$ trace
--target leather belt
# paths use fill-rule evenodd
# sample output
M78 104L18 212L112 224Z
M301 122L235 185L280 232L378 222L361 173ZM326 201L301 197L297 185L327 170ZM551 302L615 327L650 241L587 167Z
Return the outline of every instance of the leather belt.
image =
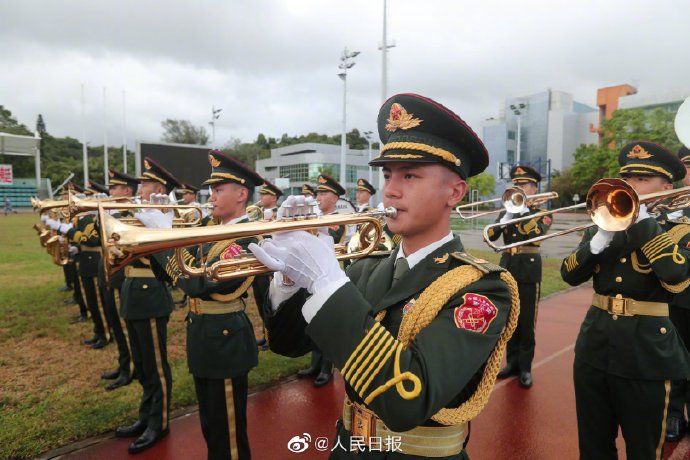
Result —
M100 246L92 247L90 246L80 245L79 249L83 252L95 252L100 253L102 252L102 248Z
M661 317L669 315L668 303L656 302L639 301L629 298L606 296L594 293L592 301L592 305L605 311L612 315L629 316L654 316Z
M346 397L343 408L343 422L344 428L363 440L363 446L380 446L381 451L395 451L410 455L429 457L447 457L459 454L463 449L468 432L468 424L445 426L420 426L406 432L395 432L389 429L385 425L375 414L360 404L353 402ZM386 441L393 439L397 446L386 445ZM371 442L373 437L376 442Z
M129 266L125 266L125 277L130 278L155 278L153 271L149 268L142 268Z
M224 314L244 311L245 307L244 301L241 299L237 299L233 301L227 302L200 299L190 297L188 300L188 305L191 312L195 314Z
M514 247L509 250L510 254L516 254L525 253L536 254L540 253L540 247L532 246L517 246L519 247Z

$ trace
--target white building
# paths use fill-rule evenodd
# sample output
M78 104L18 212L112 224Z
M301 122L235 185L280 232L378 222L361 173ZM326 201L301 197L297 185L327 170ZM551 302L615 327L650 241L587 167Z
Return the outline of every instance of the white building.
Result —
M299 194L304 183L315 184L320 172L325 171L337 180L340 176L340 161L341 145L314 143L302 143L283 147L272 149L270 158L257 160L256 165L256 171L263 177L272 182L276 182L276 179L283 178L289 180L289 188L285 190L285 194ZM346 157L346 184L341 184L347 189L349 198L354 199L357 179L362 178L369 180L369 164L370 154L368 150L348 149ZM378 176L378 168L372 168L372 185L379 191ZM379 156L379 150L371 150L371 158ZM372 201L377 203L381 198L378 193Z
M500 184L502 178L506 179L509 166L517 162L517 142L520 137L520 163L529 165L541 171L543 178L547 177L549 162L551 171L565 169L573 163L573 154L580 144L597 144L597 133L590 129L590 125L597 126L599 113L597 109L573 100L573 95L560 91L548 90L543 92L527 96L506 99L499 109L498 117L486 120L482 126L481 137L490 154L490 164L487 170L492 173ZM520 135L518 136L518 117L520 117ZM503 172L499 171L503 164Z

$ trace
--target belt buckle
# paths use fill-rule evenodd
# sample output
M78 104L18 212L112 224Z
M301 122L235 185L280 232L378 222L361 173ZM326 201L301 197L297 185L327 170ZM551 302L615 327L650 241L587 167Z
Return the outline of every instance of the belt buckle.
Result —
M610 313L617 315L626 315L627 305L627 299L617 298L609 298L609 307L608 309Z
M510 248L510 254L513 255L518 253L518 248L516 247L512 247L514 248Z
M198 303L199 305L198 299L189 297L191 298L188 299L188 305L191 312L195 314L198 314Z
M352 436L361 437L366 445L369 445L369 440L376 435L376 417L374 413L357 404L353 403L352 407L351 430Z

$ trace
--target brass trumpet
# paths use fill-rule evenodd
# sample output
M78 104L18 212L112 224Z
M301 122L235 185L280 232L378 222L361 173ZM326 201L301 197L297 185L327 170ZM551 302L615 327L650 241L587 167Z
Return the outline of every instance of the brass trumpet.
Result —
M558 192L547 192L531 195L526 195L524 191L517 187L509 187L504 192L501 197L457 206L455 210L462 219L469 220L493 214L499 213L504 210L510 213L515 214L521 213L528 207L533 206L547 202L558 197ZM470 215L463 215L462 210L467 210L479 206L501 201L502 208L492 210Z
M502 223L498 222L484 227L483 236L486 244L497 252L508 250L515 247L538 242L570 233L584 230L595 225L607 231L624 231L637 221L640 205L645 204L649 213L657 213L663 211L669 212L685 208L690 204L690 186L654 193L638 195L632 187L622 179L614 178L605 178L596 182L588 191L586 201L579 204L553 210L541 212L509 220ZM497 245L490 241L488 234L490 229L518 223L551 215L557 212L570 211L585 208L593 222L556 232L538 236L527 240L507 245Z
M38 212L41 214L55 210L56 211L65 211L60 208L67 208L69 204L69 200L41 200L35 197L31 197L31 203L33 210Z
M51 255L52 260L55 265L62 266L66 265L69 261L69 244L66 239L61 237L58 235L52 235L46 242L46 248L47 252Z
M133 198L129 197L116 197L95 200L79 198L74 195L70 195L68 202L69 213L71 217L86 212L97 211L102 208L107 210L168 209L173 209L177 215L173 220L173 226L177 227L194 226L198 226L203 218L201 207L197 205L155 204L143 204L133 203ZM121 217L120 220L126 224L141 226L139 220L133 217ZM197 213L197 217L193 218L193 213Z
M182 248L193 245L268 235L274 233L303 230L308 231L315 231L324 226L370 224L373 231L377 232L378 236L372 239L374 243L362 248L358 252L348 253L344 245L336 245L336 256L338 260L355 259L367 256L376 249L384 230L380 218L395 216L396 210L392 208L355 214L337 214L318 217L312 214L292 217L270 222L251 222L227 226L221 225L191 228L163 229L140 228L125 224L108 215L105 206L99 206L100 232L105 272L108 277L136 259L164 250L175 249L178 265L186 277L205 276L215 281L224 281L243 277L270 273L270 269L259 262L253 255L244 253L232 259L218 261L211 265L198 268L189 267L183 259Z

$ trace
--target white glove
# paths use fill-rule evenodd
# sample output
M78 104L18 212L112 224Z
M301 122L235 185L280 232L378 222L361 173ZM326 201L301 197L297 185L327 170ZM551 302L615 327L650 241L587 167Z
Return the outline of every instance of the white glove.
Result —
M647 218L651 217L647 210L646 206L643 202L640 206L638 215L637 219L635 223L637 223Z
M40 220L45 223L50 218L47 215L43 214L40 216Z
M384 211L385 209L384 205L381 201L377 206L377 210L380 211Z
M69 254L71 255L75 255L78 253L78 249L76 246L70 245L68 249Z
M514 215L512 213L506 212L504 216L500 219L500 223L502 223L502 224L512 219L513 219Z
M304 231L295 231L275 235L271 240L264 240L261 246L251 243L248 248L260 262L272 270L280 272L294 282L296 286L308 289L310 293L314 293L331 282L348 278L335 257L334 245L333 240L330 236L320 233L318 237Z
M63 234L65 234L74 227L72 223L64 224L64 223L59 225L59 232Z
M616 232L605 230L601 228L598 228L597 232L590 241L590 250L592 254L599 254L610 245L612 239L615 233Z
M172 228L172 225L174 217L174 213L171 211L164 213L157 209L150 209L146 212L138 212L133 215L148 228L154 228L167 229Z
M263 219L266 220L272 220L274 216L274 213L272 209L265 209L263 213Z
M61 223L58 221L51 219L47 219L45 222L47 226L54 230L59 230Z

